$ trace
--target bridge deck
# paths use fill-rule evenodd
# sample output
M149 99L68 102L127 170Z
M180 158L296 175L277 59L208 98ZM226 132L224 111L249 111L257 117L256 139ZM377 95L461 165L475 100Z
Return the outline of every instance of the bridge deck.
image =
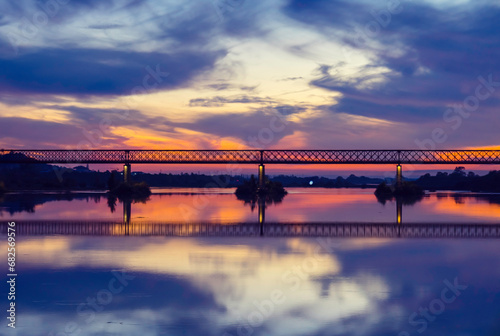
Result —
M274 163L297 164L400 164L500 164L500 150L0 150L0 163L139 163L174 163L191 164L257 163L268 164Z

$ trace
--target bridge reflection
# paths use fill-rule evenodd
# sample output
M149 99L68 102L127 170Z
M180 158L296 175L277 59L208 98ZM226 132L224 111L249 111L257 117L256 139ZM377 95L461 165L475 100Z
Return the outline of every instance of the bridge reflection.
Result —
M266 203L263 199L259 199L250 206L258 208L258 216L255 222L216 223L212 222L177 223L173 221L148 221L138 218L134 219L132 215L132 200L122 200L123 212L123 218L116 220L17 220L17 235L69 235L122 236L191 236L195 237L250 236L283 237L311 237L318 236L341 237L413 238L500 238L500 224L462 224L440 223L403 223L403 206L409 204L407 200L395 199L396 216L394 221L384 223L322 222L299 223L291 222L266 222ZM7 234L7 222L0 222L0 232ZM108 206L114 209L116 205L116 199L111 202L108 198Z
M127 223L108 221L46 221L26 221L18 222L16 227L18 235L26 236L49 235L120 236L178 236L201 237L252 236L281 237L318 237L322 236L335 237L366 237L389 238L500 238L500 224L459 224L427 223L398 225L393 223L241 223L222 224L208 223L189 223L149 222L131 221ZM2 234L7 234L7 223L0 224Z
M261 229L263 229L263 225L265 222L265 213L267 205L265 200L261 198L257 198L259 199L255 203L258 207L258 222L261 226ZM123 200L122 205L123 203L123 224L130 224L132 217L132 201L128 200ZM395 199L396 205L396 218L395 223L399 225L402 224L403 208L403 201L400 197ZM262 235L265 233L261 230ZM253 204L252 209L253 211Z

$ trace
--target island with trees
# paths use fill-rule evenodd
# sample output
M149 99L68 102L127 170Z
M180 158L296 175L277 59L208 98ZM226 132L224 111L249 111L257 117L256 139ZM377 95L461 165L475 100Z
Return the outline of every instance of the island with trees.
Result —
M249 180L245 180L241 185L236 188L235 194L237 198L246 202L254 202L259 199L263 199L267 203L277 203L281 202L288 193L280 182L272 181L268 179L265 179L264 184L260 188L254 176L252 175Z
M146 200L151 194L150 188L146 182L123 182L119 181L118 173L114 170L110 175L108 181L108 192L112 197L116 197L121 200L125 199L138 200Z

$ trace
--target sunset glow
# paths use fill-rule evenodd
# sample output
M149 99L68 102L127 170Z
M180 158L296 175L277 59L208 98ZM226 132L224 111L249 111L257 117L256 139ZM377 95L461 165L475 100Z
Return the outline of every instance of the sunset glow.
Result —
M498 20L477 20L483 12L496 13L500 10L495 4L467 2L458 6L446 1L427 1L419 5L403 1L377 34L359 36L359 30L372 21L371 13L384 10L385 4L360 2L352 12L348 2L272 1L239 1L226 9L208 1L156 3L149 1L132 2L126 6L112 0L105 4L89 3L82 7L72 1L59 6L47 21L37 27L34 38L18 27L22 17L31 18L41 10L30 0L17 7L6 3L1 6L5 21L0 27L0 56L0 148L140 148L163 149L247 149L251 148L320 149L409 149L498 148L496 108L499 98L496 65L498 50L489 48L495 41L490 32L497 31ZM427 19L433 17L429 32L439 28L439 35L421 31L418 23ZM450 107L466 104L469 96L478 101L477 106L460 111ZM329 171L351 171L350 167L330 166ZM445 51L437 47L442 39L450 42ZM302 172L312 172L316 167L300 167ZM471 19L464 25L461 18L465 14ZM470 60L467 70L461 65L463 60ZM381 171L379 167L370 166L366 170Z

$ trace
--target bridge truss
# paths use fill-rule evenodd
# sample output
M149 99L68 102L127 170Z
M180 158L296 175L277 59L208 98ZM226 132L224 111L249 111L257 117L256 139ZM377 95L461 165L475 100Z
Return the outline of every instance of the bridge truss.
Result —
M0 163L55 163L64 164L109 163L146 164L163 163L196 164L252 163L263 164L500 164L500 150L0 150Z

